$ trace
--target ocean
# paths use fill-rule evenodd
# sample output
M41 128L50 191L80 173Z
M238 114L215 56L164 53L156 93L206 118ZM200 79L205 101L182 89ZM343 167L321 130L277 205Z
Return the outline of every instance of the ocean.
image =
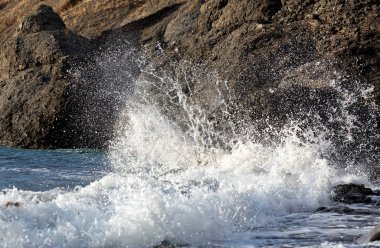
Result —
M100 179L107 171L106 157L103 151L91 150L31 150L0 147L0 189L3 189L16 187L20 190L45 191L57 188L67 189L71 189L77 186L84 186L95 180Z
M380 185L372 182L365 161L374 162L369 156L366 160L350 160L348 155L362 154L368 146L363 143L362 150L350 150L342 155L337 146L349 149L353 141L353 134L376 126L369 123L356 127L358 120L350 110L358 99L363 99L370 91L360 91L344 90L335 79L331 83L341 94L341 106L332 106L327 119L329 125L322 125L321 117L309 111L306 116L310 119L306 126L301 120L294 119L279 129L269 128L259 134L252 120L233 121L231 108L240 109L223 94L229 90L218 90L224 83L215 78L213 88L217 95L214 102L225 116L223 129L207 118L209 109L198 104L196 97L193 101L178 78L162 77L145 67L148 77L141 77L135 83L135 88L119 98L125 101L115 126L115 137L104 151L75 149L69 150L28 150L0 147L0 248L98 247L280 247L380 247L380 241L362 245L356 241L380 222L380 212L377 205L355 204L347 205L331 202L332 187L339 184L359 183L376 190ZM153 87L159 100L149 94L149 87ZM334 211L316 211L322 207L333 207Z
M380 222L380 212L376 205L350 204L350 208L361 210L349 213L325 212L316 211L319 207L338 206L330 201L332 186L341 183L363 183L374 188L379 186L371 184L364 174L340 169L321 156L321 144L303 143L295 136L290 135L274 147L252 142L236 142L230 150L216 149L205 149L152 106L141 106L131 111L128 120L129 126L114 142L107 151L87 150L29 150L1 147L0 152L0 247L159 247L213 247L367 247L368 244L360 244L355 241ZM380 247L380 242L372 242L371 247Z

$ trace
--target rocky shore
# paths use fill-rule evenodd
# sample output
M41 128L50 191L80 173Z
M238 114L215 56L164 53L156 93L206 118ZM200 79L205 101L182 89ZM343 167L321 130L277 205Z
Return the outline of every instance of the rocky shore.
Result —
M380 216L379 208L380 202L380 190L373 190L362 185L349 183L351 184L345 184L337 185L332 188L331 195L332 205L327 207L321 207L316 210L316 212L321 213L335 213L343 215L355 215ZM380 225L376 225L370 232L364 235L355 241L360 244L364 244L368 245L369 242L380 241Z
M229 118L244 119L255 124L258 130L271 126L281 127L291 120L302 120L304 126L315 125L315 119L307 117L318 115L320 125L335 131L333 141L341 145L341 153L352 159L378 161L379 134L377 126L379 109L373 102L380 103L380 72L379 37L380 31L379 2L372 0L348 1L330 1L230 0L190 1L183 0L131 1L117 1L95 5L88 1L47 1L53 8L30 1L28 8L20 14L19 20L0 19L3 24L8 20L9 24L0 26L2 43L0 53L0 144L10 146L29 148L104 148L113 135L113 127L122 104L120 99L133 90L133 81L144 76L139 66L122 62L127 59L123 54L132 49L134 53L149 59L158 74L178 73L177 66L190 62L202 66L200 80L193 80L183 88L190 100L208 109L209 118L222 128L226 117L221 115L214 100L217 93L213 84L207 81L207 73L215 71L222 80L226 80L226 87L221 89L222 94L228 94L234 116ZM5 13L2 18L11 17L10 13L21 8L16 1L1 1L0 13ZM356 116L355 127L349 131L340 118L331 120L330 115L342 116L348 113ZM114 50L112 60L108 63L99 63L98 58L107 49ZM344 99L343 94L355 95L355 102L344 109L338 107ZM373 91L366 98L358 91L373 87ZM348 134L352 136L352 142L342 142ZM188 73L189 68L184 65L182 73ZM114 76L124 72L123 79Z

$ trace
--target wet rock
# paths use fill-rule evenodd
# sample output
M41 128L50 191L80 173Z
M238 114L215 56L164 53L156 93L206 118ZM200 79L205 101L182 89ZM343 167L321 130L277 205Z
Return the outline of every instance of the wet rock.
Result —
M343 164L342 160L357 160L364 163L378 161L379 155L378 107L373 107L372 102L359 95L356 105L339 109L345 93L355 93L356 86L373 85L374 91L371 97L380 103L380 56L378 42L380 36L378 10L380 5L376 0L341 1L261 0L257 1L243 0L177 0L147 1L128 1L128 8L108 4L100 5L96 12L91 11L91 0L72 7L78 12L68 10L66 19L69 26L91 38L108 28L95 42L102 43L117 34L137 42L136 47L144 49L144 57L152 59L159 69L169 71L168 64L187 61L205 65L204 71L218 71L220 77L227 80L227 87L219 91L207 80L194 82L186 92L197 92L188 98L209 110L207 114L213 119L220 129L224 129L223 124L231 121L253 123L257 126L256 130L264 130L269 126L280 129L291 121L298 120L307 128L315 124L316 116L322 127L316 131L333 130L331 141L342 155L335 159ZM69 103L65 94L76 94L66 90L70 75L63 68L72 67L72 57L82 57L82 44L89 43L70 32L56 14L45 6L26 19L20 27L15 40L1 49L0 106L0 143L7 145L29 147L74 147L78 145L68 137L80 137L80 146L97 146L112 137L112 125L99 125L94 132L88 132L78 124L68 128L67 121L54 120L56 116L61 120L75 120L75 116L88 115L88 111L72 115L73 110L80 110L83 106ZM214 106L219 92L229 96L235 119L225 120L221 110ZM354 130L348 130L340 117L346 114L356 117ZM335 80L342 81L341 93L335 87ZM8 63L13 56L8 49L21 58ZM112 123L112 116L109 122L93 119L92 123ZM31 111L33 106L48 106L46 112L37 107ZM270 142L274 137L258 137ZM24 93L31 89L36 89L35 93ZM39 82L38 88L29 82ZM45 44L42 50L36 44ZM67 114L60 111L70 109ZM87 130L94 130L86 124ZM44 91L54 92L54 96ZM72 16L75 12L81 17ZM47 85L51 88L42 90Z
M368 234L363 235L362 237L357 240L360 243L365 243L372 242L380 240L380 225L376 225Z
M380 213L378 209L366 208L357 208L359 207L353 208L349 206L341 205L334 205L336 206L321 207L315 210L315 212L324 213L335 213L349 215L363 215L380 216Z
M9 201L5 203L5 207L9 208L10 207L20 207L21 204L18 202L13 202Z
M186 60L204 63L207 71L218 70L220 78L227 79L228 89L219 89L233 101L228 105L236 107L230 111L236 113L236 122L254 123L259 133L270 126L280 131L287 123L296 120L303 124L302 128L314 127L317 133L327 129L331 132L332 140L339 156L332 158L343 165L347 160L366 163L378 161L379 133L377 126L380 109L372 107L367 103L379 97L379 84L378 76L380 56L377 38L380 34L373 20L377 14L373 8L364 9L363 6L379 5L373 1L357 1L347 5L340 1L244 1L231 0L227 1L211 0L209 1L188 1L160 21L141 28L139 40L144 46L146 54L162 67L162 71L176 70L167 65L174 61L178 64ZM197 92L188 98L211 112L218 128L223 129L223 123L229 123L217 108L210 109L219 93L208 80L192 83L190 92ZM354 92L367 83L375 88L372 98L365 100L359 94L358 101L348 108L342 106L345 92ZM348 130L342 121L349 108L350 115L357 116L357 127L354 131ZM158 42L166 52L164 57L157 50ZM256 137L268 142L275 141L275 137L266 137ZM336 87L339 80L343 87Z
M370 195L374 195L372 189L368 188L363 185L354 184L350 183L352 184L345 184L334 186L332 190L332 199L334 202L338 202L350 204L357 203L371 203L372 201Z
M159 245L154 246L154 248L175 248L182 247L174 244L173 244L170 242L166 240L162 241Z

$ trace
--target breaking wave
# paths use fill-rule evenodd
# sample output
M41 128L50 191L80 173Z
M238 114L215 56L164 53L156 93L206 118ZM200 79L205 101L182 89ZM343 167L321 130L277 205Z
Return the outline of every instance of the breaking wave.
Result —
M8 188L0 196L0 202L3 206L8 202L19 202L20 207L0 207L0 247L151 247L166 242L180 245L205 246L228 239L234 233L249 231L254 228L273 225L286 214L312 211L321 206L329 204L331 186L340 183L365 181L366 175L357 164L354 171L336 166L329 158L328 153L335 149L324 132L314 132L312 127L305 129L295 120L276 132L277 141L271 143L261 142L251 135L255 125L245 122L241 125L226 121L224 128L218 128L207 116L206 110L190 99L183 86L173 78L160 76L147 69L147 76L136 80L137 89L126 101L125 110L120 115L117 123L118 135L110 146L108 158L112 169L107 175L85 187L78 187L73 190L56 189L45 192L34 192ZM229 104L221 89L215 99L217 105L228 115ZM170 99L164 103L150 94L152 87L157 91L161 91L163 99ZM225 85L215 74L211 75L216 90ZM171 116L166 113L174 110ZM236 131L244 127L245 131Z

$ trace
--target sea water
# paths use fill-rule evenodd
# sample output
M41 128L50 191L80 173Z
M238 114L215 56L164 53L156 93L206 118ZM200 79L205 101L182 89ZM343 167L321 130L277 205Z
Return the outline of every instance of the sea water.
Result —
M107 171L106 157L104 152L93 150L30 150L0 147L0 189L3 189L16 187L21 190L41 191L45 191L57 188L65 189L69 190L78 186L84 186L95 180L100 179Z
M360 244L355 241L380 221L380 212L376 206L359 204L349 206L359 210L351 214L315 211L320 207L331 206L331 189L334 185L353 182L376 188L368 179L364 164L354 164L350 167L343 167L326 155L335 149L322 132L303 129L295 121L278 131L277 142L268 143L253 139L246 125L247 132L232 132L241 125L232 123L230 135L218 130L207 120L205 110L189 99L175 80L153 74L154 82L141 78L135 84L141 86L125 99L125 109L121 111L116 127L116 136L106 151L75 150L33 151L0 147L0 247L154 247L160 245L183 247L362 247L370 244ZM169 101L185 122L181 125L168 116L146 91L153 82L156 88L174 101ZM228 104L221 98L217 104ZM379 242L372 242L371 246L380 246Z
M376 207L357 204L353 208L364 209L372 212L352 215L314 212L318 207L332 205L329 199L331 186L338 183L357 182L368 183L362 177L339 172L317 154L312 146L300 146L292 141L273 147L268 147L258 144L239 144L229 152L208 158L207 165L198 163L197 148L189 141L178 138L178 130L154 110L142 108L135 118L148 118L146 122L133 123L127 139L120 139L105 160L104 154L94 151L71 150L59 151L34 151L6 148L1 148L1 186L3 191L0 197L0 247L152 247L166 241L182 247L363 247L354 242L380 221L380 213ZM163 129L147 129L150 119L161 122ZM129 143L128 140L139 138L139 144ZM19 203L19 207L5 205L10 202ZM146 148L154 146L155 152ZM380 246L376 241L372 246Z

